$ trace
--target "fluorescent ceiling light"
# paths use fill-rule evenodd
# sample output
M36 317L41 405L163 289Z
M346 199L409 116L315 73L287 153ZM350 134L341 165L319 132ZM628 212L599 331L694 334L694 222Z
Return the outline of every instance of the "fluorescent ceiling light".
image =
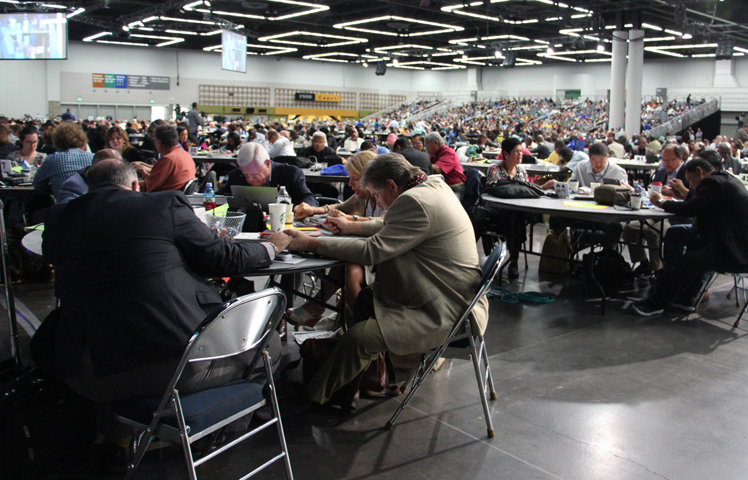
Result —
M555 59L563 61L571 62L575 62L576 64L577 60L575 59L571 59L567 57L558 56L551 54L546 53L546 54L539 53L538 55L539 57Z
M641 25L643 28L647 28L653 30L659 31L663 31L663 29L661 27L654 25L646 23L642 23Z
M612 62L612 58L600 58L598 59L585 59L584 61L585 63L602 62Z
M464 31L463 27L449 25L440 23L423 21L411 18L390 15L342 23L334 25L334 28L372 33L385 35L411 37L460 31ZM399 34L387 31L371 30L360 29L358 25L374 23L384 21L394 21L410 23L421 25L436 27L441 29L425 32L420 32L403 34Z
M186 40L181 38L179 39L173 39L173 40L161 43L154 45L157 47L162 47L178 43L183 42Z
M209 14L207 13L212 13L218 15L236 17L246 18L260 20L270 20L267 17L259 15L254 15L235 12L231 12L218 10L213 10L213 11L206 9L195 9L196 12L204 13Z
M364 59L371 59L375 60L380 57L369 55L363 55L341 52L329 52L331 53L326 53L306 55L302 57L303 59L324 61L342 63L350 63L353 58L355 63L366 63ZM343 59L329 58L332 57L347 57L350 59Z
M368 39L362 39L354 37L341 36L303 31L295 31L286 33L262 37L257 40L262 41L266 41L276 43L305 46L330 48L331 47L347 45L363 43L367 43ZM287 37L291 37L294 36L307 36L337 39L342 41L335 43L324 44L283 40Z
M675 37L671 36L667 37L646 37L644 38L644 42L652 42L667 41L671 41L675 40Z
M159 36L155 35L141 34L131 34L131 37L142 38L156 39L171 40L175 40L178 38L173 37ZM185 40L183 39L178 39L181 40Z
M644 50L664 55L680 58L686 58L686 56L677 53L659 49L659 47L645 47Z
M147 23L156 20L160 19L159 18L158 16L153 16L145 18L140 22L145 23Z
M186 31L176 30L166 29L165 32L170 33L178 34L183 35L198 35L198 33L196 32Z
M263 15L255 15L238 12L233 12L216 10L200 9L193 10L202 13L212 13L217 15L238 17L261 20L275 21L279 21L329 10L329 6L291 0L265 0L270 2L303 7L308 7L308 9L297 12L275 17L267 17ZM196 6L204 2L200 1L189 6ZM187 5L183 8L190 10Z
M202 0L199 0L185 5L182 7L187 10L188 10L196 6L204 4Z
M290 47L279 47L271 45L247 44L248 54L257 54L254 52L249 52L249 48L254 48L266 50L271 50L269 51L263 52L263 55L272 55L290 53L298 51L298 49Z
M501 40L508 40L527 41L531 40L529 38L515 35L508 35L498 35L482 37L475 37L456 39L452 39L447 42L451 44L468 45L480 41Z
M714 53L708 53L704 54L695 54L691 55L692 58L709 57L716 57L716 54Z
M205 32L199 34L202 36L211 36L223 33L221 29L218 30L213 31L209 32Z
M105 36L112 35L112 32L100 32L100 33L87 37L82 40L85 42L90 42L94 40Z
M96 43L113 44L120 45L133 46L144 47L148 47L149 45L150 44L141 43L123 42L119 41L97 40Z
M748 53L748 49L747 49L740 47L734 46L733 48L734 50L739 52Z
M164 21L180 22L185 23L203 24L208 25L216 25L216 22L210 21L201 20L185 19L170 17L161 16L160 19ZM143 22L147 22L149 20L144 19Z
M660 50L669 50L690 49L711 48L715 48L719 45L716 43L709 43L705 44L701 44L679 45L665 46L647 47L644 48L656 48Z
M68 19L76 16L86 11L86 9L81 7L70 13L66 15L66 19L67 17Z

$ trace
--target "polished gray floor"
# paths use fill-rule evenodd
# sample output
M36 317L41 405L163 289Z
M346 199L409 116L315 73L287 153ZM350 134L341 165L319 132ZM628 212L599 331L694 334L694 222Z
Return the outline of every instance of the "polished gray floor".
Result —
M748 321L738 329L731 328L737 311L734 298L726 299L733 280L722 276L711 289L711 297L695 314L640 318L627 310L631 300L642 296L641 290L630 288L610 299L605 317L600 314L597 290L582 277L537 275L537 260L531 257L529 270L521 270L520 280L503 284L514 291L541 291L555 295L555 303L544 305L506 304L496 297L490 300L490 322L486 336L498 397L490 406L497 436L488 440L472 367L466 360L456 360L429 378L391 432L382 428L400 400L362 400L359 409L351 415L316 411L286 416L284 422L296 479L564 479L572 480L603 479L748 479L748 373ZM275 432L267 432L198 470L207 479L234 479L261 463L260 457L275 452ZM148 454L136 478L144 479L187 479L180 451L172 446ZM41 317L52 305L51 284L19 286L18 297ZM60 475L65 478L119 478L97 473L92 461L81 460ZM273 465L259 475L260 479L285 478L282 465ZM645 289L646 281L635 286Z

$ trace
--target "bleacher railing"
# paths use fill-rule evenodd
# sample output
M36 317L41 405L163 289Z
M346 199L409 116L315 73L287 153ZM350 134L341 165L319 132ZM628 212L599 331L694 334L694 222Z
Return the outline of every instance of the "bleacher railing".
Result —
M432 115L436 113L442 113L454 107L454 102L451 100L445 100L435 105L421 111L417 113L410 117L410 121L417 121L428 118L431 118Z
M691 125L706 117L719 111L720 107L720 103L719 99L714 99L690 109L679 116L675 117L663 124L649 130L646 135L656 137L672 135L687 128Z
M412 98L408 99L404 102L400 102L390 105L383 109L373 113L361 119L361 121L369 121L374 119L374 118L383 116L388 114L398 109L403 105L410 105L416 102L418 100L417 96Z

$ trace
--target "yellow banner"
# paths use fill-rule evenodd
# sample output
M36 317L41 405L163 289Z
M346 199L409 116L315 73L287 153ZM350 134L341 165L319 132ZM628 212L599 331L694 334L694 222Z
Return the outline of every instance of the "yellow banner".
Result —
M341 100L341 95L339 94L330 94L316 93L315 96L315 101L330 102L340 102Z

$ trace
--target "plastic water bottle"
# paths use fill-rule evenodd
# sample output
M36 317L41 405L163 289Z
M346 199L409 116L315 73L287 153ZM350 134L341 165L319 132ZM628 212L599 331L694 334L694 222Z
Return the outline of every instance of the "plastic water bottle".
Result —
M287 191L285 186L281 186L279 190L278 197L278 203L288 204L292 204L291 198Z
M285 218L287 223L293 223L293 207L291 198L287 191L285 186L281 186L279 190L278 199L278 203L286 204L286 214Z
M216 202L215 193L212 187L212 183L207 183L204 193L203 205L206 211L215 210L216 208Z

